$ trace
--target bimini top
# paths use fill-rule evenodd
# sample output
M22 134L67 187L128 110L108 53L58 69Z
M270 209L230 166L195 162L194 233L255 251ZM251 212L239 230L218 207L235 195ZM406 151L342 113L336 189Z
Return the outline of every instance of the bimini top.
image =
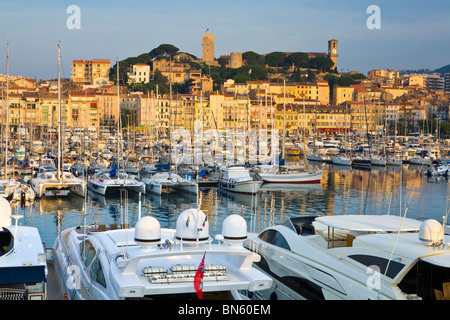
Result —
M333 228L348 230L370 232L398 232L399 230L405 232L418 232L422 221L407 218L403 219L404 217L388 215L334 215L332 216L325 216L316 218L316 221Z

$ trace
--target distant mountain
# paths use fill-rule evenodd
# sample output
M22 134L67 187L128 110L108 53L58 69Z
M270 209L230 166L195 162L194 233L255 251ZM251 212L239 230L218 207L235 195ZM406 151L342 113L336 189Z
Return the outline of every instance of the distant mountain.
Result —
M421 74L438 73L443 75L446 73L450 73L450 64L434 70L428 69L409 70L402 70L401 69L400 74Z
M433 71L436 73L444 74L446 73L450 73L450 64L445 66L444 66Z

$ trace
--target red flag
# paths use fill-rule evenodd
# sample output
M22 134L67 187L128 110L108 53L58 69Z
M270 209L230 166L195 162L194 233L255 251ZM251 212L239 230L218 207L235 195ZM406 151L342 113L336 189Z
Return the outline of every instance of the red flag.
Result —
M196 292L199 299L202 299L203 295L203 283L204 269L204 265L205 253L198 268L194 277L194 287Z

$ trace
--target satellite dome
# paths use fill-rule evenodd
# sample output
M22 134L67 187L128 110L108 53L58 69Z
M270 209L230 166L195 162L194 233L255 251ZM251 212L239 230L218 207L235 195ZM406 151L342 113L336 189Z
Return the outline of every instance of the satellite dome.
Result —
M6 227L11 226L11 207L9 201L2 197L0 197L0 227Z
M244 218L237 214L233 214L225 218L222 225L222 234L227 243L239 245L247 238L247 224Z
M145 216L139 220L136 224L135 229L135 238L134 240L144 248L148 247L157 242L161 241L161 229L159 221L153 217L149 216Z
M441 243L443 241L444 235L444 230L441 224L437 221L433 219L427 219L421 223L419 230L419 239L423 242L429 246Z
M206 215L201 210L197 209L187 209L180 214L177 220L176 226L176 230L175 235L177 239L185 241L205 241L209 239L209 223Z

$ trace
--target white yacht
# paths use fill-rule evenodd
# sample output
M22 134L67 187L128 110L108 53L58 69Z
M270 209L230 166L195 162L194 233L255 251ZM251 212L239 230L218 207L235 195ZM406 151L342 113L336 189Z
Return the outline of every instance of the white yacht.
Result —
M292 184L315 183L320 183L322 178L323 169L317 167L309 168L295 169L283 166L282 167L269 165L260 165L259 168L258 176L262 179L264 183L281 183Z
M236 166L231 166L220 168L220 177L218 182L218 186L223 189L228 191L240 193L253 194L257 193L264 182L255 178L250 175L249 169L239 165L234 165Z
M387 165L387 161L386 157L377 155L373 156L372 156L370 160L371 160L371 165L374 166L379 166L383 167Z
M417 165L431 165L433 160L428 156L416 156L418 155L411 157L408 160L410 164Z
M155 218L148 216L141 218L132 229L113 228L105 226L88 226L76 227L64 230L57 238L54 245L54 253L57 267L66 283L67 298L75 300L84 300L169 299L193 300L198 299L240 300L248 299L247 292L255 292L270 288L273 280L251 265L259 260L260 256L244 248L242 244L247 234L247 225L244 219L237 215L230 215L223 221L222 234L215 237L219 243L214 243L209 233L209 222L206 215L198 209L187 209L180 214L176 223L176 229L161 228L160 223ZM200 265L204 265L202 289L195 286L195 278ZM73 269L79 270L75 283L71 277Z
M28 201L30 202L35 200L36 198L36 194L31 185L25 184L21 184L16 190L13 194L12 200L10 201Z
M352 159L349 157L341 155L337 155L331 159L331 163L335 165L347 166L351 166L352 162Z
M450 167L449 165L437 164L436 165L430 166L430 168L425 171L427 175L434 176L447 176L449 171Z
M17 220L22 216L13 215L9 202L5 198L0 198L0 300L48 300L47 282L48 272L46 254L44 247L37 228L18 225ZM16 219L15 225L12 222L12 218Z
M86 188L86 183L83 179L75 177L71 172L65 171L61 172L61 175L58 179L58 175L56 167L50 166L41 166L35 178L30 179L31 185L36 194L36 196L40 198L43 196L66 196L72 193L85 198Z
M197 194L198 192L198 186L197 181L184 177L182 177L176 173L177 185L174 187L178 190L182 192L187 192L191 194Z
M322 153L310 153L306 155L307 160L311 161L320 162L330 162L331 160L330 156L326 154Z
M14 193L20 186L20 182L17 180L13 178L8 178L10 179L4 179L0 180L0 197L8 199L11 198Z
M389 166L401 166L403 164L403 160L399 158L395 157L387 157L386 160L386 165Z
M148 192L160 195L162 194L166 194L174 192L177 185L177 180L174 173L164 172L160 172L154 174L147 178L144 178L143 181L146 187L146 192Z
M88 179L87 185L88 189L99 194L104 195L114 192L119 192L123 189L134 191L134 192L145 193L145 183L137 180L133 178L129 178L127 174L121 171L117 172L117 169L101 169L96 172L93 176Z
M304 216L287 219L284 224L267 228L259 234L250 234L244 246L261 255L261 261L256 265L274 278L274 284L281 290L277 291L279 298L294 299L320 299L365 300L369 299L428 300L441 299L444 286L450 285L450 237L444 234L444 227L438 221L430 219L423 221L388 215L336 215L319 217L313 216ZM273 292L273 287L268 293Z

